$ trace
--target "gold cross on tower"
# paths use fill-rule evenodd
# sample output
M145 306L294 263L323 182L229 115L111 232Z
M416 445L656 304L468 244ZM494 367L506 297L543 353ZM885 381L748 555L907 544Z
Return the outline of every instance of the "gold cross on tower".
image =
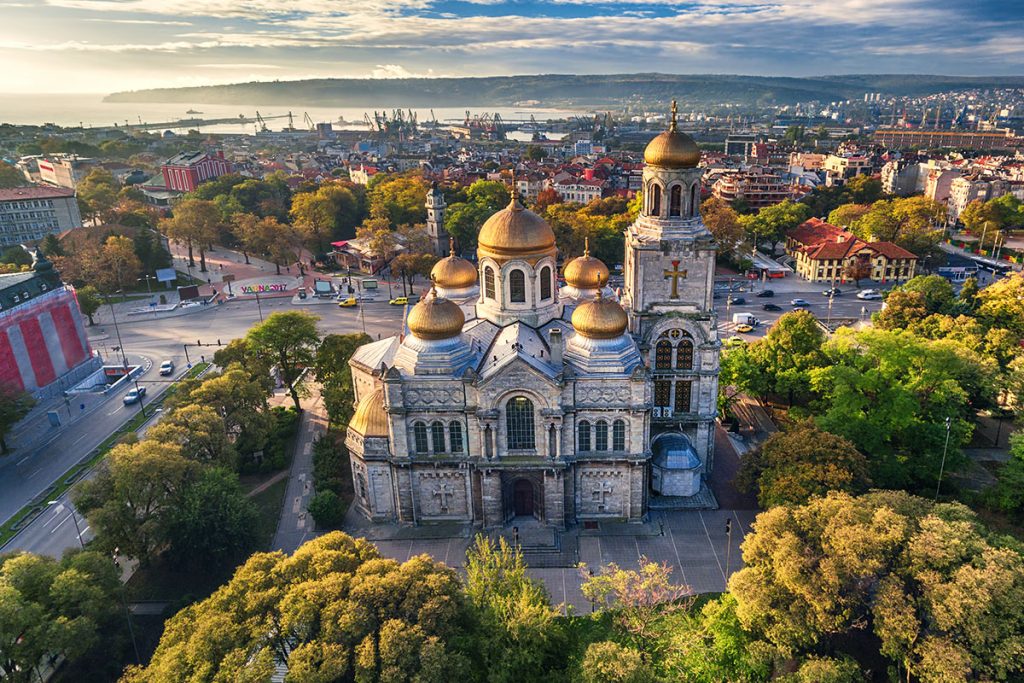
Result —
M685 279L687 276L687 270L680 270L678 268L680 261L676 260L672 262L673 268L672 270L664 269L664 277L673 279L671 288L670 299L678 299L678 280L681 278Z

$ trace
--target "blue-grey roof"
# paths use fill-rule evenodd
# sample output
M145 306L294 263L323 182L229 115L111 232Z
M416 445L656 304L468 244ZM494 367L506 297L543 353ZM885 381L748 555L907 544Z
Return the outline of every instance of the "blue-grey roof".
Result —
M692 470L700 467L700 461L693 446L686 435L674 432L669 432L657 436L652 443L652 449L654 454L653 461L655 465L665 469L684 470Z

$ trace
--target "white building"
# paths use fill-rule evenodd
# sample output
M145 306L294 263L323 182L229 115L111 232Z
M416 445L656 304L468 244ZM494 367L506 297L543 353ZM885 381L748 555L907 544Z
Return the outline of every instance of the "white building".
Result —
M556 181L552 186L563 201L585 204L593 200L602 198L606 184L604 180L580 178L570 178Z
M69 189L43 186L30 186L6 189L0 189L0 247L37 241L49 234L61 232L82 226L82 221L74 191Z

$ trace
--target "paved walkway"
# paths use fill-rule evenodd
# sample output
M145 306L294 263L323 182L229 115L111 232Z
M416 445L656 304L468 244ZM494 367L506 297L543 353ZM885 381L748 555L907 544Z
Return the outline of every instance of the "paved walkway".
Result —
M326 431L327 416L317 384L310 384L312 395L301 401L303 409L295 442L295 450L289 472L289 479L281 516L271 549L291 553L315 534L314 521L307 511L308 504L313 492L312 446L317 437ZM290 404L290 398L284 394L287 401L284 405Z

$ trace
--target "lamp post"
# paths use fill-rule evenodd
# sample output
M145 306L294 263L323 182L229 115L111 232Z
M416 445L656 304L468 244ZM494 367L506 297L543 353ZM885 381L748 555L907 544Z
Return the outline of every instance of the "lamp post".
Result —
M830 327L831 323L831 316L834 297L834 285L833 288L830 292L828 299L827 327Z
M946 432L945 443L940 468L938 480L936 488L935 499L937 501L940 492L941 482L944 470L944 465L947 453L950 435L951 425L951 417L945 418Z
M260 320L262 323L264 320L264 316L263 316L258 287L260 285L256 285L254 288L254 292L259 314Z
M69 505L67 509L69 510L75 526L77 536L80 546L83 550L85 549L84 540L73 505ZM47 506L62 505L58 500L51 500L47 502Z
M125 350L120 336L118 323L116 317L115 307L110 301L109 295L107 295L108 304L110 305L116 335L118 342L118 346L121 352L124 372L126 373L126 376L130 376L130 372ZM137 378L132 378L139 400L140 411L145 418L147 415L144 404L144 400L140 390ZM117 293L122 293L119 289Z
M729 577L731 555L731 518L726 518L725 529L727 536L727 553L725 569L725 579L727 584Z
M120 586L120 593L133 646L133 649L136 657L137 663L141 664L141 658L136 638L134 632L129 606L126 597L124 583L119 580ZM113 560L116 566L119 548L115 547L112 554Z

